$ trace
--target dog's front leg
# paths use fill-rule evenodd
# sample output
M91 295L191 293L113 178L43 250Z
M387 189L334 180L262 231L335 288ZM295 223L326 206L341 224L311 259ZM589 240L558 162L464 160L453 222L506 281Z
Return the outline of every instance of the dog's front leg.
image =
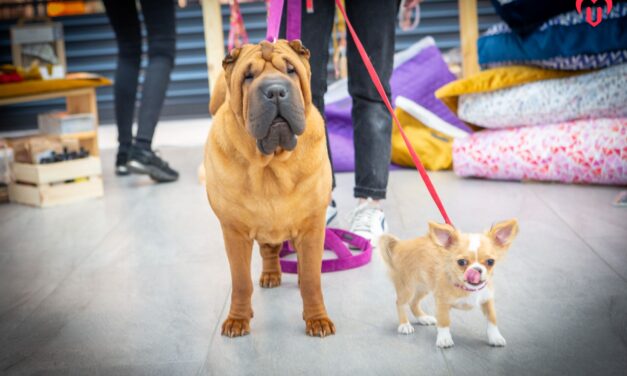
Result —
M436 297L436 307L437 329L437 336L436 343L437 347L444 348L448 348L453 346L454 344L450 331L450 311L451 307L449 304L439 301Z
M306 333L311 336L317 336L324 337L335 333L335 327L332 321L328 317L324 303L321 287L321 268L323 252L325 231L324 230L324 219L317 221L321 224L309 229L297 237L294 242L298 258L298 270L300 290L303 301L303 317L306 323Z
M231 304L228 318L223 322L222 329L222 335L233 337L242 336L248 334L250 330L249 322L253 315L251 304L251 300L253 289L253 285L251 277L251 268L252 240L243 233L227 226L222 226L224 240L230 267L232 283Z
M506 345L506 340L501 334L498 328L496 320L496 315L493 298L489 300L482 304L482 310L488 321L488 326L487 331L488 341L491 346L501 347Z

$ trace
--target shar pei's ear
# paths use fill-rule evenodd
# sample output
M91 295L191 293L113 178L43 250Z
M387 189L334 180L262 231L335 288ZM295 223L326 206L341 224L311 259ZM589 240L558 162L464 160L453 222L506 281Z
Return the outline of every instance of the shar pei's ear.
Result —
M239 56L241 51L241 48L234 48L226 55L222 62L223 69L226 71L227 69L233 65Z
M241 48L234 48L226 55L222 62L222 66L224 70L224 73L227 83L230 82L230 74L241 52Z
M296 52L300 55L304 57L305 59L309 60L310 56L310 51L304 46L300 40L293 40L289 42L290 47Z

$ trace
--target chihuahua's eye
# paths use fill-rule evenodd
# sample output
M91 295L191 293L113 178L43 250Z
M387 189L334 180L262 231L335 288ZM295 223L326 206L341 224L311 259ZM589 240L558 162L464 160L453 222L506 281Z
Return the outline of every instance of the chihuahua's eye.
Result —
M249 71L248 71L244 77L245 80L252 80L254 77L253 73Z
M458 265L462 266L466 266L468 263L468 261L464 259L461 259L457 260Z
M290 74L294 74L296 72L294 67L290 64L288 64L287 67L287 73Z
M495 262L495 260L493 259L488 259L487 258L486 263L489 266L493 266Z

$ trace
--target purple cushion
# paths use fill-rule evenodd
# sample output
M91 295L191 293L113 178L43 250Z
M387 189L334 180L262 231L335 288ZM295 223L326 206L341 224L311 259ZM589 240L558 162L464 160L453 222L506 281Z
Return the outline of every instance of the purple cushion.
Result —
M395 56L395 65L391 79L392 103L399 94L414 101L453 125L468 132L472 131L462 122L439 100L435 98L434 92L444 85L457 79L449 70L432 38L428 37ZM354 158L353 131L351 117L352 100L346 91L343 95L331 94L336 99L331 102L327 101L325 112L329 134L333 164L336 172L354 171ZM343 86L334 83L334 87Z

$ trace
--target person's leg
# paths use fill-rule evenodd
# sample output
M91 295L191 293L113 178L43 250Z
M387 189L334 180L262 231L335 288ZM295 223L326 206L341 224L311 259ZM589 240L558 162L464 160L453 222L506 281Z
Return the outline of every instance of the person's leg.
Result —
M355 180L354 197L363 199L370 198L374 200L385 199L388 179L391 153L391 133L392 119L369 76L356 48L354 41L349 36L347 46L349 92L353 99L352 115L354 130L355 160ZM389 81L392 73L395 44L395 26L397 7L396 1L382 0L373 0L366 6L353 1L346 1L347 15L369 56L389 97L391 93Z
M138 118L138 131L136 137L136 143L140 146L150 147L154 133L161 111L164 102L166 91L170 81L170 76L174 63L176 44L175 13L175 3L170 0L140 0L147 33L149 62L146 69Z
M119 150L116 165L116 173L123 175L127 174L126 165L130 148L132 144L132 128L135 110L136 96L141 57L141 31L135 2L129 1L104 0L105 9L115 34L118 48L118 53L114 87L114 94L115 114L118 132Z
M178 172L173 169L155 153L151 149L152 138L160 115L174 62L175 50L175 12L174 3L170 0L140 0L147 32L149 61L142 89L142 95L138 118L138 129L134 144L130 154L128 165L129 171L140 174L148 174L154 180L158 182L171 182L178 179Z
M301 39L304 46L310 50L311 54L310 60L311 72L311 85L312 99L313 103L324 118L324 95L327 90L327 69L329 54L329 42L333 26L335 10L335 4L333 0L318 0L314 1L314 13L307 13L305 4L305 0L303 0L302 13L302 26ZM327 145L329 156L329 160L332 161L329 139L327 130ZM333 171L333 188L335 188L335 175Z

